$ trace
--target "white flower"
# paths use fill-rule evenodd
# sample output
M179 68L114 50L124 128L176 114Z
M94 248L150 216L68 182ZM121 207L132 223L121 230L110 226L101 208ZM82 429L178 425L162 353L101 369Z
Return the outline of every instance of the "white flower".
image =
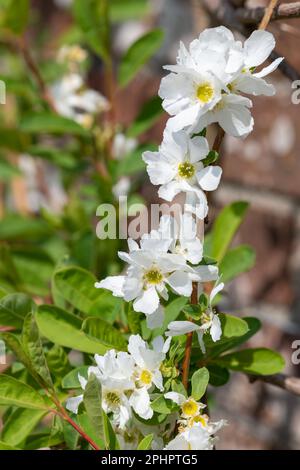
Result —
M95 284L95 288L104 288L112 291L114 296L123 297L126 302L133 301L133 307L135 311L150 315L158 312L161 317L160 302L160 297L168 301L168 285L176 294L188 297L192 294L192 282L208 282L217 278L219 269L215 266L200 266L193 268L188 265L184 257L178 254L168 253L172 243L172 239L164 240L160 238L151 237L141 239L140 247L135 241L128 239L129 253L119 252L119 257L124 261L130 265L125 276L113 276Z
M213 435L222 427L226 424L222 419L221 421L205 426L199 422L194 423L191 427L184 428L165 448L165 450L213 450L216 439Z
M78 45L73 45L69 46L65 45L65 46L61 47L59 51L58 52L57 58L59 62L63 63L67 62L67 63L71 68L72 69L74 65L79 64L86 60L88 55L86 51Z
M93 121L93 116L109 109L109 104L106 98L96 91L91 89L84 89L84 83L82 77L78 74L72 73L65 76L50 88L50 93L57 111L61 115L74 120L85 127L90 127Z
M203 244L197 236L197 224L193 217L190 213L180 214L179 222L173 217L169 215L165 215L161 217L158 231L151 232L150 237L153 237L155 233L164 240L172 238L172 243L169 250L173 253L182 255L187 261L193 264L199 264L203 257Z
M112 149L112 153L115 159L120 160L131 152L132 152L136 149L138 145L138 141L136 139L128 137L122 133L117 133L114 138L113 140Z
M153 415L153 411L150 405L150 398L148 390L154 385L161 391L164 391L162 373L161 375L160 366L165 358L170 346L169 338L164 344L163 337L157 337L153 342L153 349L149 348L139 335L132 335L129 339L128 351L135 361L136 365L134 374L137 386L130 397L130 404L138 415L144 419L150 419Z
M197 419L204 424L206 423L205 418L201 416L201 410L207 406L197 401L192 397L188 397L188 398L181 394L176 392L169 392L164 395L166 398L171 400L181 407L181 416L190 423L190 422L194 423Z
M160 89L160 95L163 99L163 107L172 116L167 125L173 130L178 130L189 127L190 132L197 132L213 122L219 123L228 134L238 137L245 137L252 131L254 123L251 113L252 102L246 98L237 95L241 92L256 95L263 94L269 96L275 93L274 87L266 83L262 78L276 69L283 59L278 59L260 72L256 73L254 69L265 61L269 56L275 45L273 34L263 31L255 31L243 45L240 41L235 41L232 32L223 26L206 30L200 34L199 38L192 42L188 50L181 43L177 60L177 65L164 67L172 73L163 79Z
M103 410L107 413L113 413L113 423L122 429L131 417L131 408L127 394L134 389L135 385L133 378L135 363L132 357L127 353L110 350L103 356L95 355L95 360L98 367L89 367L87 375L94 374L102 385L102 404ZM83 400L83 395L68 399L67 404L67 409L77 414L79 405ZM86 386L87 380L78 375L83 390Z
M152 184L157 185L161 185L159 189L159 196L168 201L172 201L177 194L184 192L195 197L196 203L198 207L197 214L202 220L206 217L208 210L207 199L204 191L213 191L218 188L222 173L222 169L218 166L207 166L205 169L202 160L209 154L209 148L207 140L203 137L197 137L191 138L185 131L181 131L174 133L166 130L163 141L158 152L144 152L143 159L147 165L147 170Z
M212 290L209 299L209 307L206 313L202 316L200 325L189 321L179 321L171 322L168 326L168 330L166 333L167 336L178 336L190 333L195 331L197 334L200 347L203 354L205 354L206 350L204 342L203 337L206 332L209 332L211 337L214 342L218 341L221 338L222 334L221 324L218 315L213 312L212 304L213 300L218 293L224 288L224 283L216 284L216 285Z

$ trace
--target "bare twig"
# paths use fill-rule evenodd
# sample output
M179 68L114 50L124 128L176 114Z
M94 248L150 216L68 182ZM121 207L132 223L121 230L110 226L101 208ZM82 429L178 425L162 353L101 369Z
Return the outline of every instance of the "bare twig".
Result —
M261 381L265 383L273 385L292 393L300 397L300 378L292 377L287 376L283 374L275 374L277 375L265 376L249 376L250 383L253 383L257 381Z
M300 18L300 2L293 2L295 3L282 4L278 5L273 11L271 15L270 21L283 20L285 19ZM253 9L247 8L238 8L235 13L236 18L242 23L250 25L253 24L258 24L263 18L267 9L262 7L258 7Z
M278 3L278 0L270 0L270 2L268 6L265 10L264 16L263 17L258 29L263 30L265 30L267 27L271 19L273 13Z

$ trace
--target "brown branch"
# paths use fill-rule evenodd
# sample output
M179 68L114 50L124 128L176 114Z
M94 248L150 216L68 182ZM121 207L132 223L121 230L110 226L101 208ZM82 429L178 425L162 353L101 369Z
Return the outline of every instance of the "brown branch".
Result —
M275 374L277 375L265 376L249 376L250 383L253 383L257 381L261 381L268 384L278 387L296 395L300 397L300 378L292 377L287 376L283 374Z
M270 0L270 2L268 6L265 10L264 16L263 17L259 25L259 28L257 29L264 30L268 27L268 26L271 19L273 13L278 3L278 0Z
M295 3L282 4L278 5L274 10L271 15L270 21L283 20L285 19L300 18L300 2L293 2ZM249 8L238 8L235 13L236 18L242 23L250 25L253 24L258 24L263 18L267 8L261 7L251 9Z

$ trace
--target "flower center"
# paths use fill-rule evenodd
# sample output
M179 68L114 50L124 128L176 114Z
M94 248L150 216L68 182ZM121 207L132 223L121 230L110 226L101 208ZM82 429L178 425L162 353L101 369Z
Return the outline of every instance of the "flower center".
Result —
M147 370L143 370L140 375L140 379L139 377L140 382L144 385L150 385L152 382L152 374L151 372Z
M211 314L208 310L207 312L204 312L201 317L201 324L203 325L211 322L212 318L211 319Z
M105 395L105 399L109 407L114 407L119 406L121 402L120 397L117 393L113 392L107 392Z
M182 411L186 416L190 416L192 417L199 413L199 406L195 400L191 399L188 399L182 406Z
M195 423L201 423L202 426L205 427L207 426L207 419L205 419L205 417L201 415L198 415L194 417L193 416L191 426Z
M161 283L163 279L163 276L161 272L158 268L154 267L153 267L145 273L144 278L144 279L146 283L155 285Z
M180 163L178 167L178 173L179 177L186 179L189 179L193 177L195 173L195 169L194 165L187 161L186 162Z
M202 84L197 87L196 95L199 101L203 102L204 103L208 103L212 98L214 94L214 90L212 85L208 82Z

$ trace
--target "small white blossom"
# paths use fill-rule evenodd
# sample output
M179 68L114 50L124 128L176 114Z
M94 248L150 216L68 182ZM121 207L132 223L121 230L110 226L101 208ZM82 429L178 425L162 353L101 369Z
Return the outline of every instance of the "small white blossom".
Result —
M138 145L138 141L134 138L128 137L125 134L121 133L117 133L114 137L112 147L112 153L115 159L120 160L136 149Z
M193 206L197 207L196 214L199 218L204 219L208 212L208 206L205 191L214 191L219 185L222 173L221 167L217 166L208 166L204 168L202 161L209 153L209 146L207 140L203 137L195 137L191 138L187 132L181 131L175 133L165 130L164 139L160 147L158 152L144 152L143 159L147 165L147 170L152 184L160 186L158 193L161 198L171 202L176 195L182 192L191 195L195 198Z
M128 302L133 301L133 307L135 311L150 315L158 312L161 318L160 302L160 298L168 300L168 285L176 294L188 297L192 294L192 282L207 282L217 279L219 269L215 266L204 266L192 267L188 265L185 258L181 255L168 252L173 242L173 239L162 240L161 237L142 238L139 247L138 243L130 239L128 241L129 249L129 253L119 252L119 257L124 261L130 265L125 276L111 276L100 282L95 284L95 288L104 288L112 291L114 296L121 297Z
M222 332L221 323L218 315L213 312L212 303L217 294L224 288L224 284L222 283L216 285L212 290L209 299L209 307L207 311L202 317L200 325L189 321L179 321L171 322L168 326L168 330L166 333L167 336L178 336L190 333L195 331L197 334L200 347L203 354L205 354L206 350L204 342L203 337L206 332L209 332L211 337L214 342L218 341L222 337Z
M153 349L149 348L139 335L132 335L129 340L128 350L136 364L134 375L136 382L136 388L133 392L130 398L130 404L138 415L144 419L150 419L153 415L153 411L150 405L150 401L149 390L155 386L161 391L164 391L163 378L160 369L161 364L165 358L170 346L170 337L164 344L162 337L157 337L153 342Z
M190 427L183 428L179 434L171 441L168 444L165 448L165 450L213 450L217 438L214 437L214 434L219 430L226 424L222 419L220 422L207 424L206 426L200 422L196 422Z
M50 88L50 93L58 113L70 119L72 119L84 127L91 127L95 114L109 110L109 104L106 98L96 91L91 89L85 89L83 79L79 74L73 73L65 76Z
M269 96L275 93L274 87L266 83L262 78L276 69L283 59L278 59L260 72L256 73L255 68L263 63L269 56L275 45L275 40L271 33L263 31L254 31L250 37L243 45L240 41L235 41L234 37L230 30L222 26L217 28L208 29L201 33L199 37L191 43L188 51L181 43L177 60L177 65L164 67L172 73L162 79L159 95L162 96L164 109L172 116L167 125L174 131L187 128L192 132L200 131L211 123L219 123L227 133L236 137L246 137L253 129L254 121L249 109L252 107L252 101L239 95L240 92L248 94Z

